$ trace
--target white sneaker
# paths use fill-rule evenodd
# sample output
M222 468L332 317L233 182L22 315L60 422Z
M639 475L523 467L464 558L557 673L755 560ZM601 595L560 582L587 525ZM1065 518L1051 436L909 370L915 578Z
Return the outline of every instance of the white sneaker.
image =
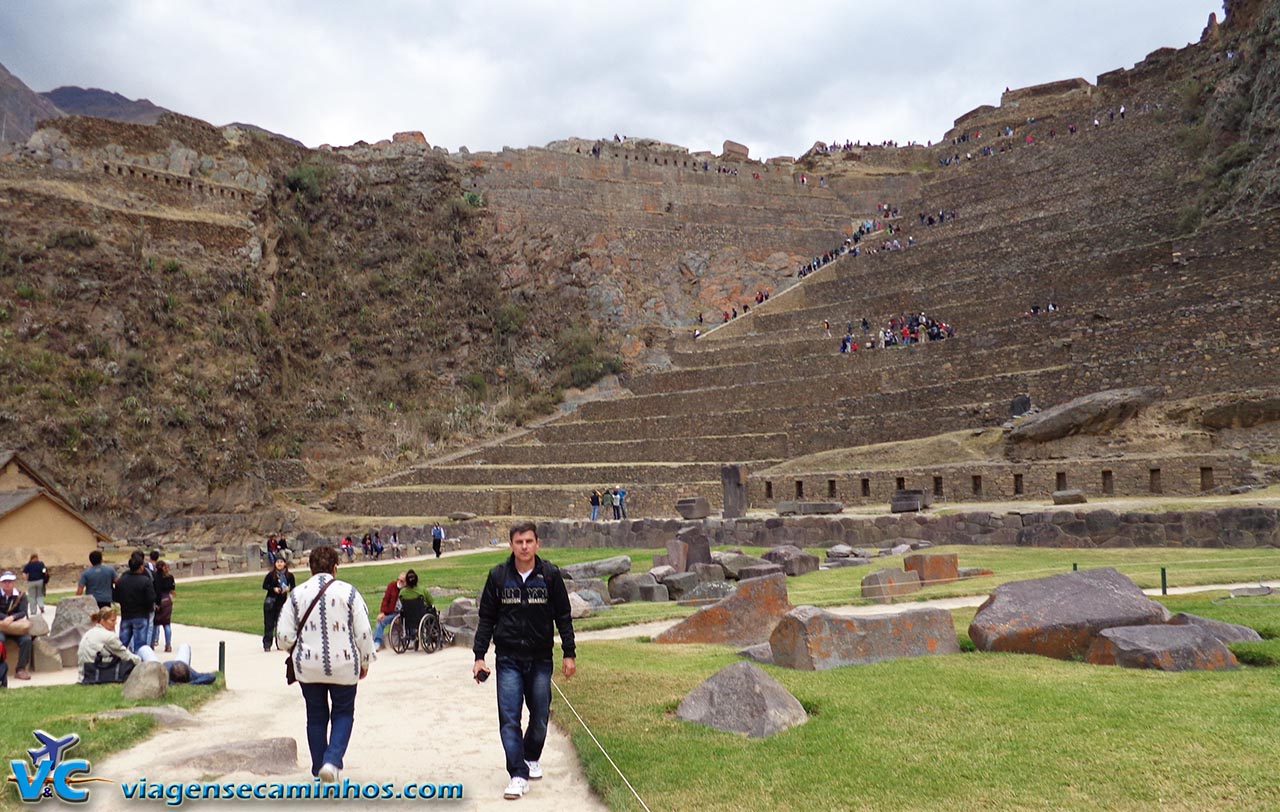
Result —
M539 761L533 760L535 761L526 761L529 775L529 779L534 780L543 779L543 770L540 765Z
M511 778L510 782L504 792L504 799L513 800L521 798L528 790L529 786L526 779L517 776Z
M318 775L321 782L328 784L338 783L340 776L340 769L336 766L327 762L321 768Z

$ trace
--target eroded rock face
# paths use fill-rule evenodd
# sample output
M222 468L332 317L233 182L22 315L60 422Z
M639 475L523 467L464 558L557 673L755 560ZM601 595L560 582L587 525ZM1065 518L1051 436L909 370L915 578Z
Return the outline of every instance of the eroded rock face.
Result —
M688 694L678 707L676 714L681 720L704 724L723 731L744 734L751 738L762 738L805 722L809 718L800 702L779 683L750 661L741 661L727 666L714 674Z
M805 670L821 670L903 657L959 653L959 647L950 612L942 609L927 608L900 613L870 616L844 617L810 606L802 606L792 610L778 623L770 636L771 660L778 665Z
M786 575L777 574L766 577L741 581L732 595L711 606L705 607L654 638L655 643L712 643L746 646L768 641L774 626L792 607L787 596Z
M1158 387L1136 387L1092 393L1048 409L1019 423L1006 435L1013 443L1044 442L1079 434L1101 434L1113 429L1134 416L1143 408L1155 402L1164 392Z
M1163 606L1149 599L1130 579L1111 568L1101 568L1003 584L995 588L990 597L978 610L968 633L978 650L1001 651L1036 654L1062 659L1085 656L1097 636L1103 629L1164 623L1170 615Z
M862 597L881 603L891 603L894 599L920 590L920 577L918 573L895 568L885 568L868 574L861 580L861 591Z
M1238 668L1237 660L1224 644L1205 627L1192 625L1144 625L1138 626L1109 628L1101 631L1090 647L1086 659L1091 664L1174 671L1193 670L1222 670Z

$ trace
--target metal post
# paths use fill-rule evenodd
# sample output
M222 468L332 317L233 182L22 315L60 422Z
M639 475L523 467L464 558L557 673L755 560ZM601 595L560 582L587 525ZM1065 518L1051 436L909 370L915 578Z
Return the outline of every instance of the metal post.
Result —
M218 672L225 674L226 660L226 645L225 641L219 641L218 658Z
M1072 567L1072 571L1078 571L1078 563L1073 562Z
M1167 578L1167 571L1165 567L1161 567L1160 571L1161 575L1161 595L1168 595Z

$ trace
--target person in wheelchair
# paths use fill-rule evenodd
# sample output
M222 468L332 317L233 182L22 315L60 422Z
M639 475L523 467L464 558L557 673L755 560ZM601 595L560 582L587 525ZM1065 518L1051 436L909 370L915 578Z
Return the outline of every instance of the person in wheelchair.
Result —
M404 646L417 648L419 644L417 637L424 616L428 614L437 615L431 596L425 587L420 587L418 574L412 569L406 571L404 578L405 586L401 589L399 597L401 608L401 613L397 623L401 626Z

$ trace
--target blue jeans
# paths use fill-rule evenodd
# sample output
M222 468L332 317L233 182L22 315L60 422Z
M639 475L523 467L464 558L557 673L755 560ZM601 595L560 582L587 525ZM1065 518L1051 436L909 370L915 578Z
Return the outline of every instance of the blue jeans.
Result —
M597 521L599 512L599 505L591 505L591 521Z
M496 657L497 702L501 738L505 754L508 775L528 779L528 769L526 761L540 761L547 733L551 695L552 661L523 661L508 657ZM529 721L527 730L521 732L522 704L529 707Z
M343 768L343 759L350 740L354 722L354 711L357 685L341 685L325 683L299 683L306 705L308 745L311 757L311 774L316 777L324 764L332 764L339 768Z
M132 652L136 654L140 646L149 645L151 641L150 623L147 617L121 620L119 634L122 644Z
M392 613L384 616L382 620L377 623L373 636L373 642L376 647L382 644L384 632L400 613Z

